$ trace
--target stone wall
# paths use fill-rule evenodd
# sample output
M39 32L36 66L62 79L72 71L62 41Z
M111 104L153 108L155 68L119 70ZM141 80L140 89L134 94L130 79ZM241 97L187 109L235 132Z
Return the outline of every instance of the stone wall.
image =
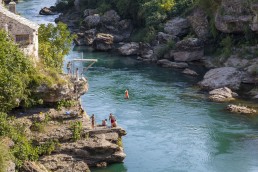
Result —
M21 48L24 52L25 54L33 57L35 61L38 61L38 25L33 23L26 19L18 15L12 13L3 7L0 6L0 29L5 29L5 26L7 23L8 27L8 32L11 37L15 40L16 35L29 35L30 39L30 43L26 45L21 46Z

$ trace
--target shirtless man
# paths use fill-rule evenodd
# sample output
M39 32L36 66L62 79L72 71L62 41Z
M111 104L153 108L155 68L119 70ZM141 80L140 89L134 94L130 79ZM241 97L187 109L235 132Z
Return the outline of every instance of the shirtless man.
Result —
M111 113L110 112L109 119L111 122L111 128L118 126L117 125L115 116L111 115L113 114Z

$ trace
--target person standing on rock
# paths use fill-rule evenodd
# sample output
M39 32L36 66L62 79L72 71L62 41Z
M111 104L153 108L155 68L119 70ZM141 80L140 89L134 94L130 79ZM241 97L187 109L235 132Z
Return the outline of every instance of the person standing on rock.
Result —
M95 117L93 113L91 117L90 116L92 127L92 129L94 129L95 123Z
M71 64L70 60L67 64L67 69L68 75L71 74Z
M116 119L114 115L111 113L110 112L109 119L111 122L111 128L116 127L117 127Z
M76 68L76 81L79 81L79 70L80 69Z
M129 92L127 88L125 91L125 99L129 99Z

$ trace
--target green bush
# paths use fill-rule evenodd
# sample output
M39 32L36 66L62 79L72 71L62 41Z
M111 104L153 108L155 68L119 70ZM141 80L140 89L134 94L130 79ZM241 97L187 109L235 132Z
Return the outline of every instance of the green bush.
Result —
M60 110L63 108L61 107L69 108L70 107L74 107L77 103L77 101L73 100L62 100L58 102L57 105L57 109Z
M60 145L58 141L59 140L48 140L48 141L38 147L38 154L41 155L49 155L55 150L59 147L60 147Z
M80 121L75 122L71 123L71 128L73 135L72 139L74 140L72 141L76 141L80 139L81 139L82 129L83 129L82 126L82 122Z
M41 145L34 144L33 141L28 138L25 131L25 127L24 125L16 124L14 119L10 117L9 117L4 113L0 113L0 137L9 137L15 143L13 147L10 149L10 153L14 156L16 166L19 168L22 166L23 162L27 160L34 161L38 160L38 159L40 155L49 154L56 148L57 148L59 144L58 141L54 140L50 140L45 143ZM0 150L2 153L1 148L1 143L0 146ZM0 157L1 159L1 154ZM2 168L1 164L0 165Z
M62 72L63 63L64 59L64 56L68 54L71 48L71 46L72 42L76 35L72 34L72 36L68 30L67 25L64 24L60 22L55 27L53 24L49 24L46 26L43 24L41 24L38 33L39 31L39 54L43 63L44 64L46 68L51 68L57 71L58 72Z
M35 76L37 73L32 63L23 53L19 48L7 35L4 30L0 30L0 111L5 112L9 111L13 108L18 106L22 103L25 105L29 105L30 99L30 93L31 89L30 87L35 80Z

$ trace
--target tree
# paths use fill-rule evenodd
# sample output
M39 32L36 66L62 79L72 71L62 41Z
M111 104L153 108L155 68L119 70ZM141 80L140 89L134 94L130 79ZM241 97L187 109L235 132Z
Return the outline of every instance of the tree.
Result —
M51 68L55 69L59 72L63 71L62 70L63 63L64 59L64 56L68 54L71 48L71 46L72 42L75 37L75 35L71 35L67 28L67 25L64 24L60 22L55 26L52 24L48 24L46 27L44 24L40 25L39 31L39 54L42 61L45 66Z
M0 30L0 112L6 112L19 105L21 101L27 101L30 94L28 87L32 79L32 75L34 74L35 70L29 58L26 58L19 48L8 36L4 30Z

